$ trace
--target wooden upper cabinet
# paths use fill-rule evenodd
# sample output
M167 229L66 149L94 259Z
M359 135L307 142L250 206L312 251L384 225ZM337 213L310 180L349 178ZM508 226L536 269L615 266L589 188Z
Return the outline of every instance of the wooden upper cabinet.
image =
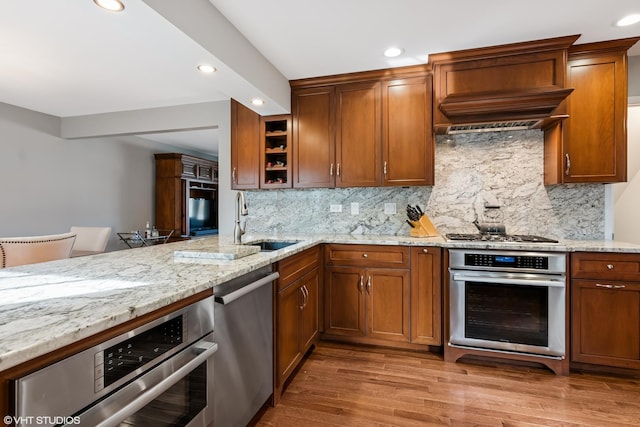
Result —
M412 185L432 185L434 152L432 118L432 78L429 65L423 65L292 81L293 167L293 188L324 187L373 187L387 185L407 186Z
M422 77L384 81L382 87L382 138L383 186L434 185L434 139L432 123L432 75Z
M569 118L545 130L545 184L580 183L588 182L609 183L627 181L627 134L626 127L627 105L627 50L640 38L633 38L573 46L569 50L569 58L567 72L567 86L575 89L567 100Z
M261 123L260 116L253 111L232 99L231 106L231 189L255 189L259 188L260 155L261 151L260 146L260 137L261 133L260 128Z
M293 184L295 188L331 187L335 186L335 138L334 134L335 96L335 90L332 86L306 89L293 89L292 94L293 172Z
M381 94L379 82L353 84L337 86L336 156L336 187L355 187L378 186L382 183L380 177L381 117Z

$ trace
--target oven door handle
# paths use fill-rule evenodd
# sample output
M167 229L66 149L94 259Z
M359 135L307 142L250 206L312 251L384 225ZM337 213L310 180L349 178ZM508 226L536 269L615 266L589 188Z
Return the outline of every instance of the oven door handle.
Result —
M98 424L97 427L109 427L116 426L154 400L186 376L197 367L211 357L217 350L217 344L205 341L202 341L191 347L189 351L200 352L197 356L168 376L156 385L140 395L138 398L120 409L112 415Z
M499 277L477 276L473 276L458 274L453 274L453 281L470 281L491 284L509 284L522 285L546 287L563 288L565 287L565 282L563 281L546 280L536 279L523 279Z

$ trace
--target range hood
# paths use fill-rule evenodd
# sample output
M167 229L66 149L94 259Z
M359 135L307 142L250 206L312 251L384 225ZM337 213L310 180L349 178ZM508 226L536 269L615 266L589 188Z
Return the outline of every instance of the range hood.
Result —
M537 129L545 127L557 121L569 117L564 114L554 114L563 100L574 90L570 88L545 87L521 90L498 91L468 94L452 94L444 98L439 105L440 110L449 119L450 124L443 133L449 134Z
M574 90L566 86L568 50L580 35L562 37L429 55L434 74L434 130L440 134L483 132L544 128L567 117L566 99Z

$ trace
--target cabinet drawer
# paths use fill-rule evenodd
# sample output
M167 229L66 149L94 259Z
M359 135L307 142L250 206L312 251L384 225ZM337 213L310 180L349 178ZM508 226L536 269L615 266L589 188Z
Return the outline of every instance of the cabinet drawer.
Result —
M571 262L573 278L583 278L615 280L640 281L640 254L595 253L573 253Z
M341 265L395 268L409 268L409 248L402 246L383 246L336 244L326 245L325 251L326 263L329 265Z
M278 280L278 291L282 290L304 275L305 273L320 265L320 245L319 245L302 252L291 256L282 260L278 263L278 270L280 277Z

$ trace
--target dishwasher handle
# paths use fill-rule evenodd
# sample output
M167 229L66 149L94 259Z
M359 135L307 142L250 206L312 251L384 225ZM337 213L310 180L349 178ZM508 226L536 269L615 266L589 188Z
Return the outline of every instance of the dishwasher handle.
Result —
M223 304L229 304L236 300L261 287L272 282L280 277L279 272L275 272L248 284L236 290L225 295L214 295L215 302Z

